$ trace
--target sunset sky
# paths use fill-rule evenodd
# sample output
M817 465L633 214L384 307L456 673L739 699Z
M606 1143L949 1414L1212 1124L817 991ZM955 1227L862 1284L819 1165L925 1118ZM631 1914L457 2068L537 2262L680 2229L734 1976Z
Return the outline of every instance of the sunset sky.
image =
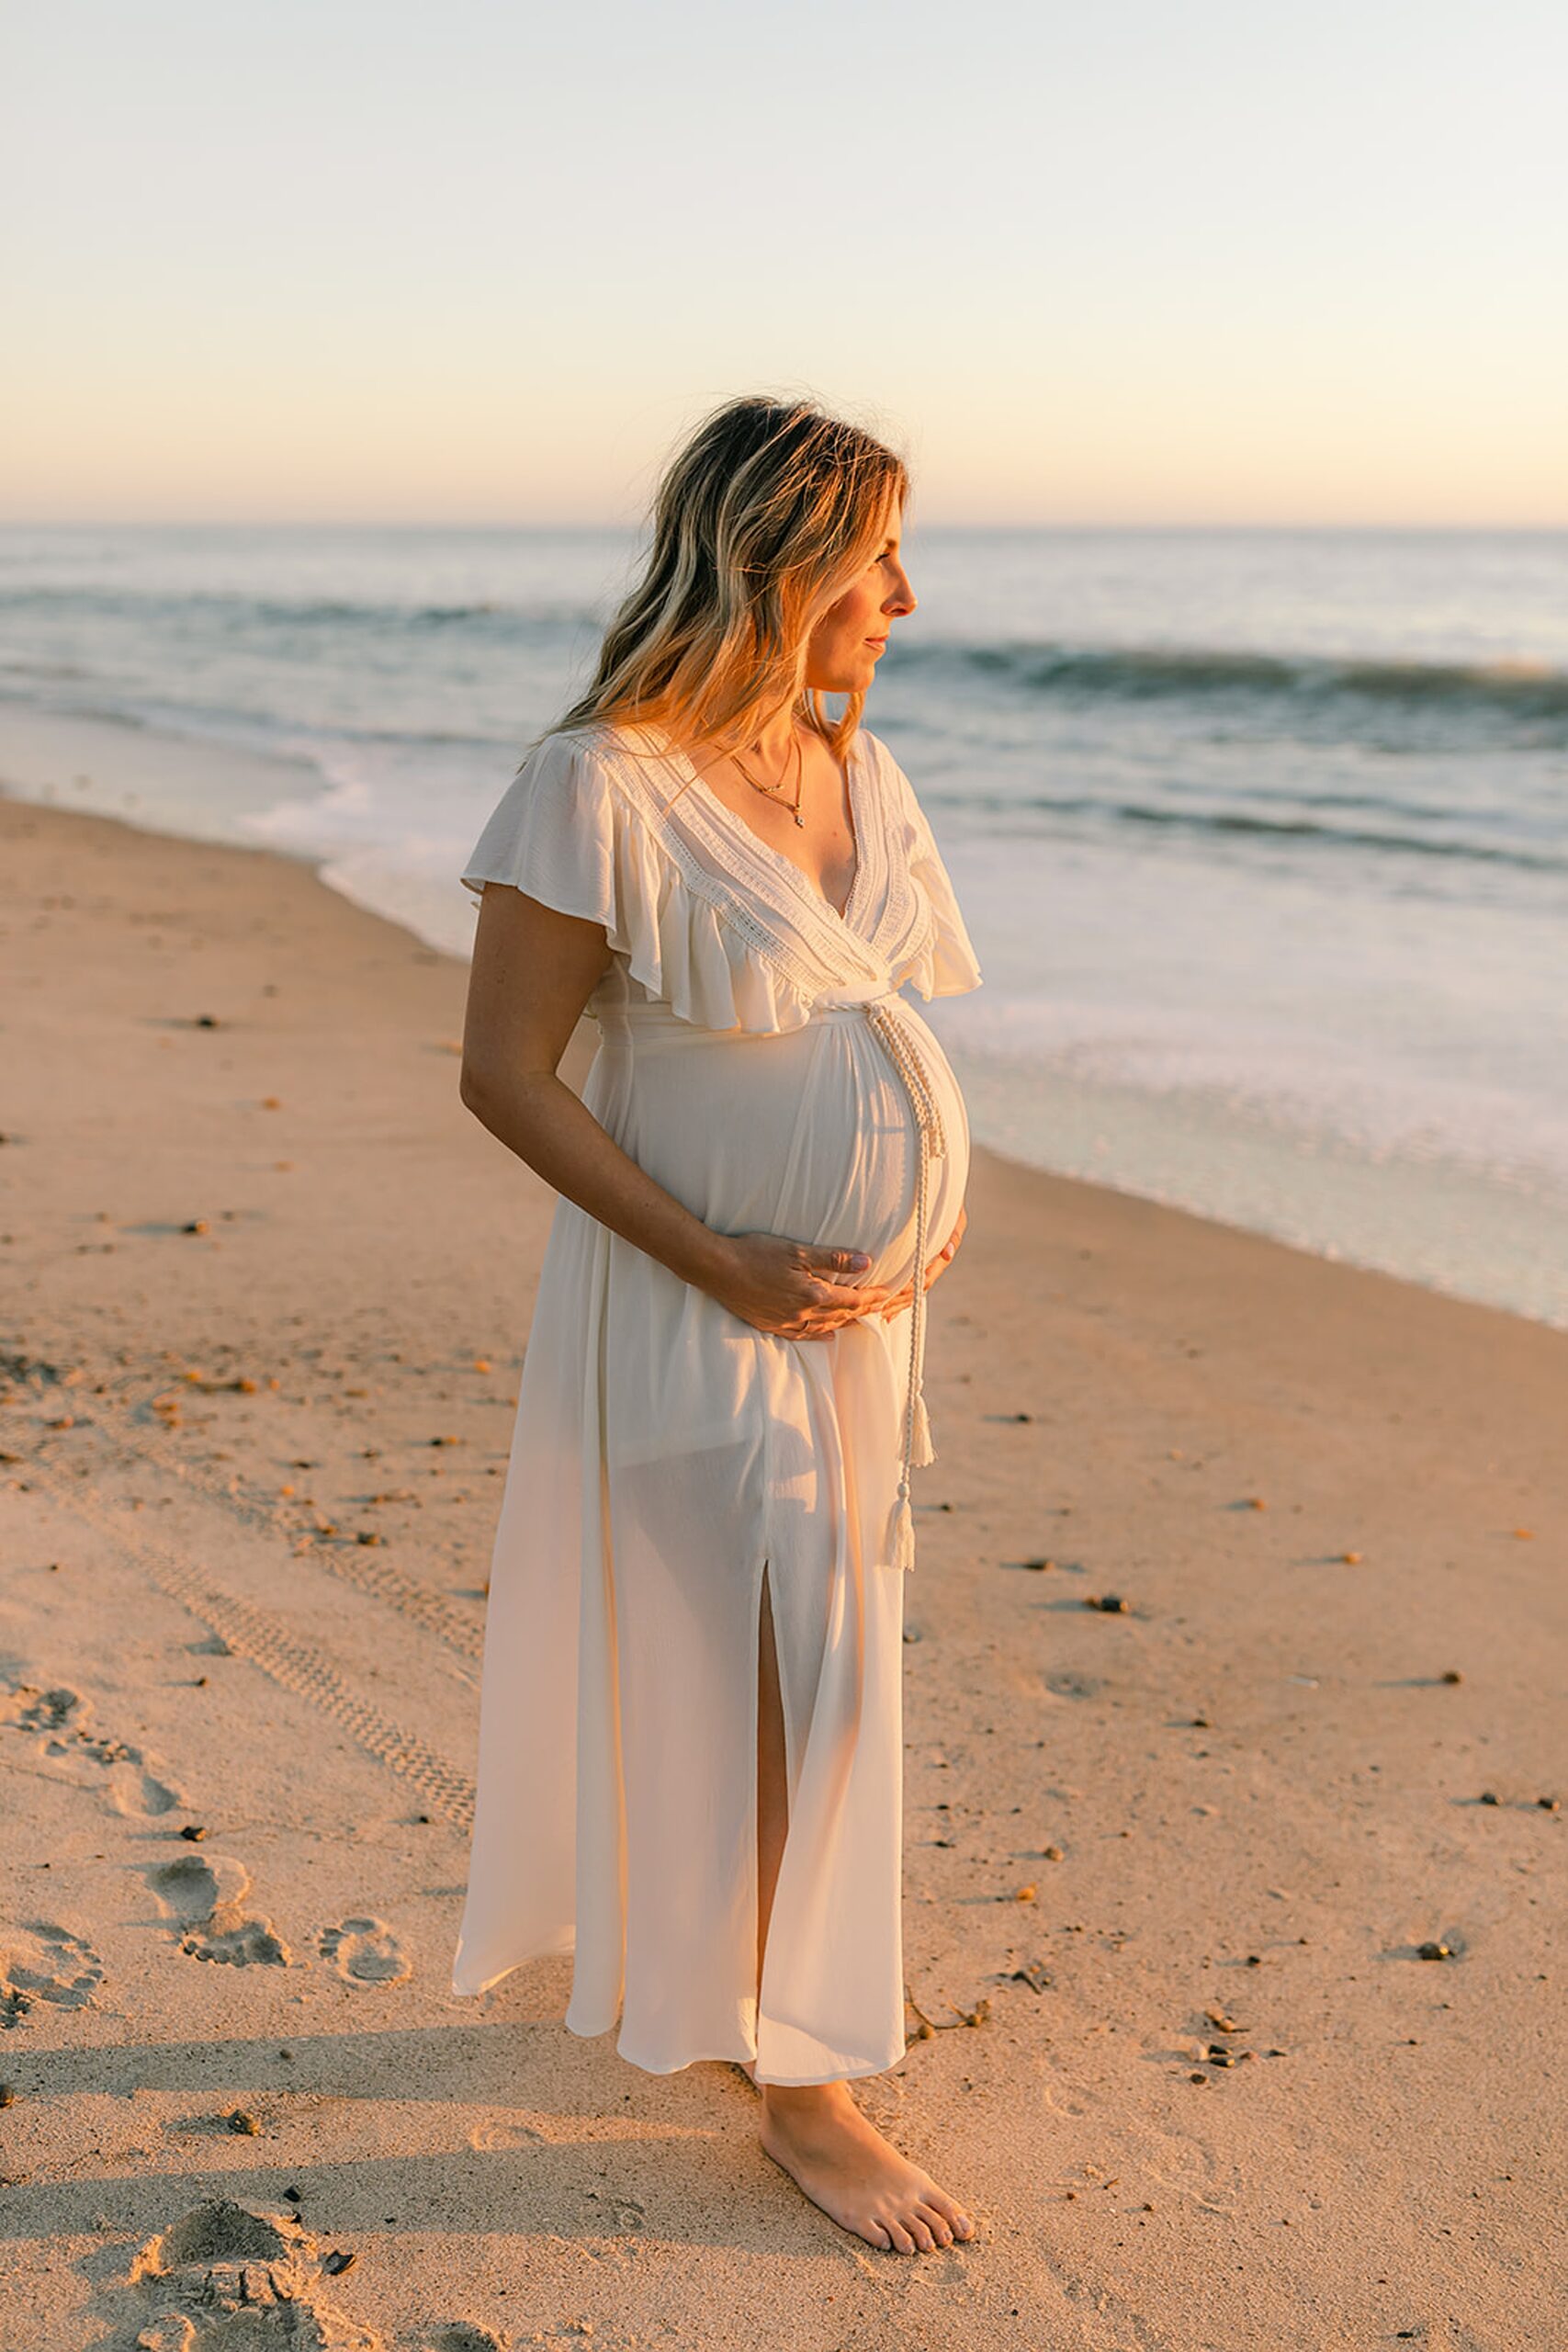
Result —
M978 523L1568 523L1567 13L1559 5L1254 0L994 0L871 8L858 0L795 0L787 10L673 4L545 9L467 0L29 0L0 39L4 103L0 518L619 522L636 518L666 448L707 405L738 390L808 390L890 435L913 458L923 519Z

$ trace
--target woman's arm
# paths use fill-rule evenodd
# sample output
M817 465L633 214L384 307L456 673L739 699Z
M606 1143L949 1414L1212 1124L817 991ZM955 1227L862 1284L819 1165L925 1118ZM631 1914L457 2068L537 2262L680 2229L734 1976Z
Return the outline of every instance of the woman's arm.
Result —
M881 1309L892 1295L886 1285L855 1286L853 1254L768 1235L721 1236L693 1214L620 1148L557 1072L577 1022L612 957L604 925L551 909L509 885L488 884L481 899L468 987L460 1083L461 1100L484 1126L553 1187L601 1223L759 1328L791 1337L823 1337L844 1322Z

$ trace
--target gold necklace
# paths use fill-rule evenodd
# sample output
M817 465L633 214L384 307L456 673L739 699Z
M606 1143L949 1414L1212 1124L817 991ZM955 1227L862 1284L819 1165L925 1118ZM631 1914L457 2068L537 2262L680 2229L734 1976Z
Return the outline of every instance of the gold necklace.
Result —
M804 767L798 729L791 731L795 756L795 792L794 801L784 804L791 807L797 828L805 829L806 820L801 811ZM748 784L766 797L778 801L783 792L783 775L776 786L760 782L750 775L737 753L732 752L730 756L733 763ZM787 752L784 766L787 774L788 759Z

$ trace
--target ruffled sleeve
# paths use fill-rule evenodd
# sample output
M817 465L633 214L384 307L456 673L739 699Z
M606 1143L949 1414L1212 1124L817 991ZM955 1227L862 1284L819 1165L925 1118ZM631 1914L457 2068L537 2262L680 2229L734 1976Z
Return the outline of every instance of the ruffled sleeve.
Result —
M487 882L508 884L558 910L604 924L609 947L649 997L668 1003L678 1016L705 1029L770 1034L804 1025L822 988L819 977L684 850L675 834L660 830L631 778L590 739L562 732L548 736L530 752L486 825L461 873L464 885L478 897Z
M614 926L616 904L613 812L604 776L585 746L562 734L551 734L529 753L485 826L462 872L462 883L479 898L488 881L508 885L561 912Z
M895 782L897 808L904 827L906 853L912 879L931 909L931 920L914 960L900 977L900 985L910 980L925 999L967 992L983 984L983 976L947 870L929 822L908 777L884 745L881 755Z

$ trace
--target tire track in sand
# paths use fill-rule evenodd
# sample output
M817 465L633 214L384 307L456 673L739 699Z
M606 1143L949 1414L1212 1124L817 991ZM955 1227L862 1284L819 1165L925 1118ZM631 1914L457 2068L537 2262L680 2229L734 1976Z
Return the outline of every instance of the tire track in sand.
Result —
M310 1545L311 1563L391 1608L472 1663L482 1659L484 1628L481 1615L463 1608L440 1590L392 1566L369 1546L322 1542ZM140 1462L197 1493L227 1514L276 1541L283 1532L270 1508L234 1490L224 1479L184 1459L166 1438L136 1428L130 1409L96 1396L81 1412L77 1430L126 1460ZM51 1367L30 1367L49 1379ZM43 1470L36 1456L28 1467Z
M285 1621L211 1585L170 1548L131 1531L110 1510L73 1488L73 1483L52 1465L30 1464L28 1483L42 1487L60 1508L104 1532L160 1591L186 1609L239 1656L337 1724L362 1749L408 1782L446 1820L465 1833L472 1828L475 1792L472 1781L428 1744L359 1695L323 1654L298 1638Z

